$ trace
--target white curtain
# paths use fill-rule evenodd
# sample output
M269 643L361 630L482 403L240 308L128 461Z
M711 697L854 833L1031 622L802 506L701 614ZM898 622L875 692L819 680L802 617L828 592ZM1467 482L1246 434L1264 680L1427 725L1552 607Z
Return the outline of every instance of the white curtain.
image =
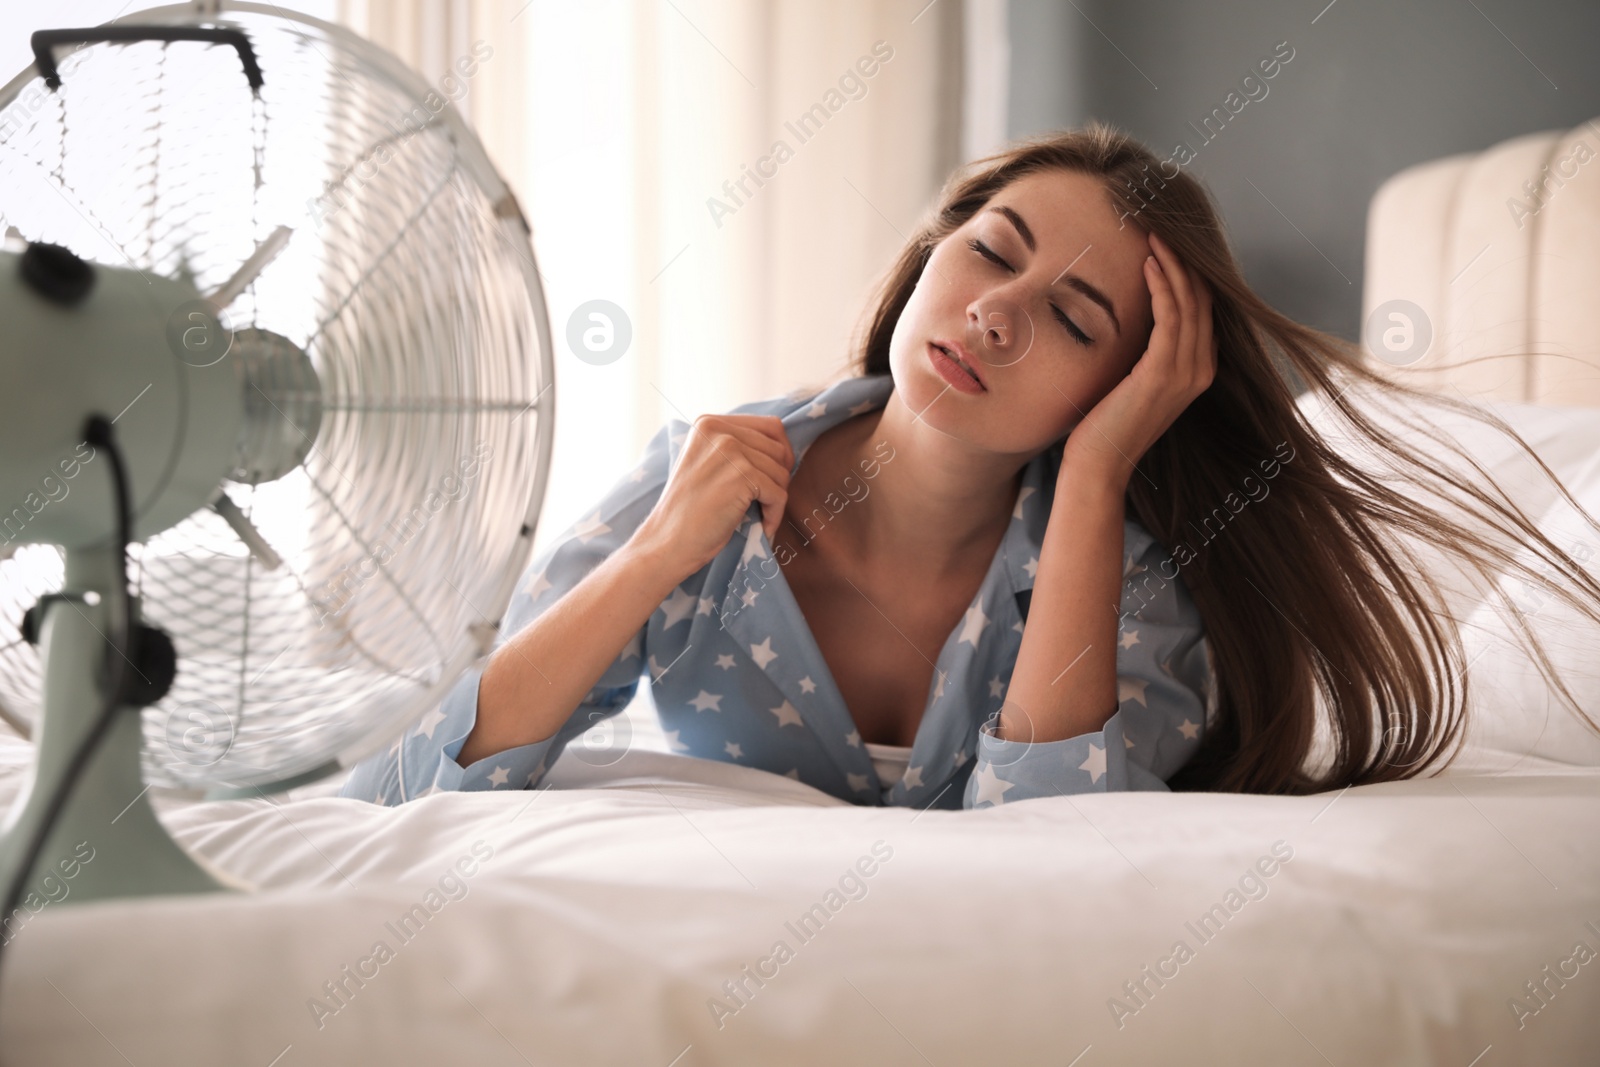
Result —
M402 58L454 104L482 139L495 165L519 192L525 180L527 37L519 28L521 1L499 0L337 0L339 22Z
M435 85L482 41L492 47L456 100L530 216L557 342L557 427L553 474L537 543L559 534L636 461L660 424L820 384L844 373L872 288L962 155L964 3L948 0L341 0L341 20L404 58ZM631 325L631 346L614 362L598 365L578 359L565 341L572 311L597 298L619 306ZM991 36L996 0L979 0Z

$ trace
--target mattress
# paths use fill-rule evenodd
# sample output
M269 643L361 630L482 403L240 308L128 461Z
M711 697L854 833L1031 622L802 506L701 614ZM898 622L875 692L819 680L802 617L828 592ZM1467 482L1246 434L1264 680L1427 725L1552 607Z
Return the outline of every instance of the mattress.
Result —
M562 1064L1051 1064L1241 1063L1489 1067L1597 1063L1600 1016L1600 738L1557 705L1481 606L1462 598L1475 701L1466 751L1444 774L1305 797L1145 792L1051 797L962 812L852 806L784 776L636 747L610 768L562 757L538 791L433 794L392 809L335 796L338 778L271 798L205 803L158 797L160 816L182 845L257 888L248 894L46 904L13 938L0 979L0 1065ZM1500 405L1592 513L1600 513L1600 411ZM1593 537L1518 464L1504 440L1457 420L1452 428L1555 537ZM1599 634L1543 604L1528 612L1590 716L1600 718ZM21 739L0 735L0 805L16 794L31 751Z
M161 806L178 841L259 888L255 893L47 906L14 940L0 999L3 1062L35 1065L452 1063L515 1064L1080 1064L1174 1062L1553 1064L1592 1062L1600 1030L1600 770L1547 767L1539 773L1436 777L1304 797L1139 793L1044 798L976 812L857 808L786 778L732 765L641 750L605 770L562 759L545 789L518 793L440 793L392 809L326 795Z

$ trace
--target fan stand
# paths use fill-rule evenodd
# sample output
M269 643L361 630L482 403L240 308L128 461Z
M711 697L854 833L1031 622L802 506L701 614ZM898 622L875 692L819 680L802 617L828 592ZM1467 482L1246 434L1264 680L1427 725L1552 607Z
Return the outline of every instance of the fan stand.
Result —
M96 752L89 758L38 858L20 897L24 906L30 899L63 903L119 897L253 889L243 882L190 855L176 843L156 816L141 775L141 709L121 707ZM67 550L63 599L47 600L39 630L44 673L43 698L33 765L0 830L0 885L8 884L76 747L97 718L104 702L94 680L98 663L108 647L113 584L123 578L114 546ZM139 598L129 596L134 624L140 619ZM10 937L11 916L0 916L0 928ZM84 592L98 592L98 604L83 603Z

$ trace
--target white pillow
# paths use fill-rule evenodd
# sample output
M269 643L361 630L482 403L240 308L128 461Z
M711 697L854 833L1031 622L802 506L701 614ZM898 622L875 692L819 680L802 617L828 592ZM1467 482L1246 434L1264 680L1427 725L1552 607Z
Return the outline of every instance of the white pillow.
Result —
M1520 628L1496 599L1488 599L1437 546L1406 541L1420 572L1432 576L1447 593L1447 605L1460 623L1469 693L1463 742L1455 759L1442 772L1435 763L1425 774L1547 773L1570 767L1600 767L1600 733L1580 720L1541 674L1536 659L1520 644ZM1439 429L1466 449L1544 534L1581 561L1591 575L1600 576L1600 533L1589 527L1510 438L1476 420L1433 406L1406 406L1403 411ZM1600 409L1477 401L1522 436L1585 510L1600 519ZM1499 585L1524 614L1559 675L1587 716L1600 723L1600 625L1578 613L1549 591L1502 574ZM1356 386L1346 394L1375 423L1485 487L1483 478L1373 397L1366 386ZM1314 426L1336 444L1352 445L1336 412L1319 392L1303 394L1298 402ZM1325 767L1332 758L1326 722L1321 720L1306 769ZM1381 465L1363 461L1353 446L1345 454L1371 473L1382 474ZM1531 550L1519 553L1524 562L1534 562Z

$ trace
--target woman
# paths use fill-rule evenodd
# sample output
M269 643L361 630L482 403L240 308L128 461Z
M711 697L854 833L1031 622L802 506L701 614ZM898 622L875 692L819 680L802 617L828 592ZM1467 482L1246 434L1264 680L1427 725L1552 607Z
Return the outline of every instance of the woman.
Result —
M391 804L441 789L530 788L569 742L628 703L644 666L672 749L781 772L856 803L972 808L1070 792L1178 788L1299 793L1411 776L1434 764L1460 732L1466 689L1458 635L1406 562L1396 535L1423 536L1481 574L1566 575L1552 590L1600 623L1600 585L1518 512L1470 481L1390 440L1342 395L1351 380L1404 399L1474 409L1384 381L1344 342L1284 319L1246 286L1204 189L1117 131L1095 124L979 160L951 179L933 216L901 253L876 304L853 377L659 432L639 467L530 568L508 610L497 649L391 749L358 764L342 794ZM1268 349L1269 342L1366 444L1449 506L1436 509L1356 468L1310 429ZM1330 734L1324 766L1307 769L1321 702ZM1525 538L1537 559L1526 564L1484 530Z

